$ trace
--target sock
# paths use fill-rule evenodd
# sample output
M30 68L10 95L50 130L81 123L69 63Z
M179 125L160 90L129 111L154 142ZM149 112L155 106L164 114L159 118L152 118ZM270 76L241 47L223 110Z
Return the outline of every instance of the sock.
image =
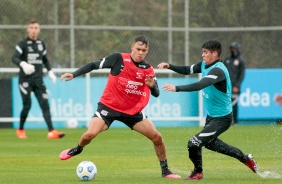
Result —
M172 174L172 173L168 168L167 160L161 160L160 163L162 171L162 175L163 177L167 175Z
M167 162L167 160L160 160L160 164L162 168L167 167L168 167Z
M83 151L83 147L78 145L77 147L70 149L71 150L67 153L70 155L74 156L79 154Z

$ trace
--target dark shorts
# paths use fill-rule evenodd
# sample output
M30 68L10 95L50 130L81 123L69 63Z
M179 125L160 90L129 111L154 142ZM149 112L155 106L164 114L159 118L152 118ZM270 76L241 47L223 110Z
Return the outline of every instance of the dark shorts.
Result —
M232 113L228 114L228 115L220 117L211 117L207 115L206 119L206 123L202 131L200 132L190 139L190 142L200 147L204 146L208 144L217 139L218 136L227 130L228 130L232 123Z
M147 116L142 112L140 112L134 115L130 115L116 111L110 108L99 102L98 105L97 110L94 115L93 117L98 117L104 120L106 124L110 127L114 120L117 120L122 122L130 128L133 129L133 126L137 123L147 118Z

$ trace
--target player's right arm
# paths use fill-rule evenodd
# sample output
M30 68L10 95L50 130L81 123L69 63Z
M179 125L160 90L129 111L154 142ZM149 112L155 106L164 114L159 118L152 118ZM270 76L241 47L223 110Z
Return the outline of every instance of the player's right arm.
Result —
M14 53L12 57L12 62L20 67L20 64L22 60L21 61L21 56L23 53L23 49L24 51L23 47L24 47L22 42L20 42L16 45Z
M101 59L98 61L94 61L87 64L78 69L72 73L66 73L61 76L61 80L65 78L66 78L66 82L67 81L71 80L76 77L87 73L93 70L96 70L104 68L110 68L112 69L121 58L121 54L119 53L114 53L106 57Z
M14 53L12 57L12 62L21 68L22 70L25 74L26 75L30 75L35 72L35 68L34 65L27 63L28 62L24 60L28 59L26 57L23 61L22 54L23 56L24 52L26 45L23 43L25 43L24 39L23 41L20 41L16 46L15 52Z
M190 66L178 66L166 63L162 62L164 63L160 63L157 67L160 69L166 68L174 71L180 74L187 75L193 74L196 73L201 73L201 63L203 62L200 62L196 64L194 64Z

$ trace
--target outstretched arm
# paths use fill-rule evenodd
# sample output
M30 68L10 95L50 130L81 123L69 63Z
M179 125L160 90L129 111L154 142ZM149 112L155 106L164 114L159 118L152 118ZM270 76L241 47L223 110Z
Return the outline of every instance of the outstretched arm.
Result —
M201 63L203 62L200 62L196 64L194 64L190 66L178 66L170 64L163 62L157 65L159 66L156 66L160 69L166 68L174 71L180 74L187 75L193 74L196 73L201 73Z
M69 81L73 79L74 78L73 74L69 73L65 73L61 75L60 79L61 81L65 78L66 81Z
M217 68L213 68L206 76L199 81L191 84L179 86L175 86L171 84L165 84L162 88L166 91L176 92L183 91L190 91L188 92L194 91L198 91L208 86L215 84L224 80L226 80L224 72L221 69Z

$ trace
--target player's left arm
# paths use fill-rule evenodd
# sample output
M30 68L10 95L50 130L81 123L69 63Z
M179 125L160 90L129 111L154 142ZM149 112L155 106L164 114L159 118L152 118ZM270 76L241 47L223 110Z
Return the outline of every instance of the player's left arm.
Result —
M156 97L160 96L158 95L160 94L158 85L156 77L150 76L146 76L145 83L150 89L151 93L152 96Z
M45 42L42 42L43 46L43 50L44 48L42 55L42 59L43 63L46 68L48 72L48 75L52 81L53 84L57 83L56 82L56 76L52 70L51 65L47 56L47 52L46 47L44 43Z
M185 91L191 92L192 91L198 91L204 88L209 86L220 82L224 80L226 80L224 72L220 69L221 68L216 67L212 69L211 69L208 74L199 81L191 84L179 86L174 86L170 84L165 84L162 88L166 91L170 91L174 92Z
M42 40L43 48L44 49L42 55L42 60L44 65L49 72L51 69L51 65L47 56L47 52L46 47L44 42Z

